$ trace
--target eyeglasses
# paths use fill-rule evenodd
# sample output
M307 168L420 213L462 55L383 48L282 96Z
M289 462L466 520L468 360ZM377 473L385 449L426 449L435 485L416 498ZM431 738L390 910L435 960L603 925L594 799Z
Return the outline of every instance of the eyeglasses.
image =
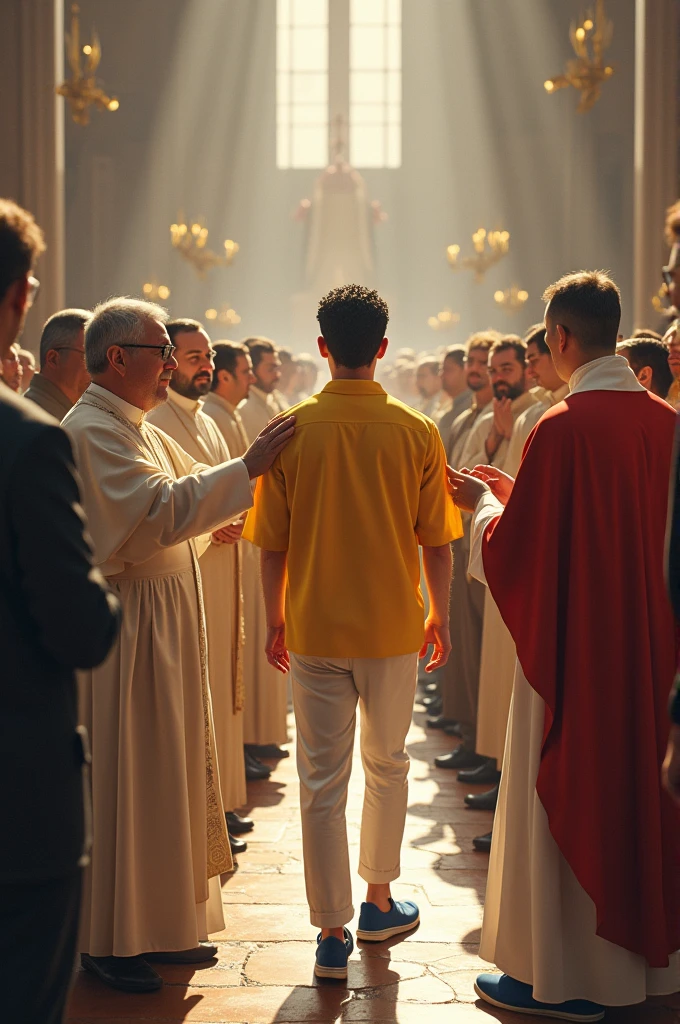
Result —
M40 286L40 282L37 278L30 276L27 278L29 287L27 293L27 301L26 299L27 308L31 307L37 295Z
M161 358L164 362L170 359L176 350L176 346L170 342L164 345L145 345L127 344L121 345L118 347L134 349L153 349L161 352Z
M59 352L64 351L71 351L76 352L84 356L85 354L85 350L74 346L63 345L56 348L55 351Z

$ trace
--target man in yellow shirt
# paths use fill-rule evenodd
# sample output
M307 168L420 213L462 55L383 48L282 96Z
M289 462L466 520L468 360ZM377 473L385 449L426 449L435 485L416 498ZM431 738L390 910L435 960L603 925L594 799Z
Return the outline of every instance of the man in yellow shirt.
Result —
M461 518L447 495L445 452L434 422L389 396L373 379L377 362L386 352L387 306L376 292L352 284L332 291L319 303L320 354L328 360L332 381L318 394L296 406L297 428L295 438L259 485L243 535L262 548L262 571L267 617L267 656L275 668L291 671L297 730L305 877L312 924L320 927L315 970L317 976L345 979L352 938L345 926L353 917L345 812L358 702L361 708L361 749L366 782L358 873L369 884L356 935L377 942L413 928L420 918L416 904L391 900L390 882L397 878L407 802L408 756L404 747L414 701L418 655L434 645L429 671L445 664L449 654L448 600L451 571L450 542L462 536ZM419 545L423 546L423 564L431 605L426 623L419 583Z

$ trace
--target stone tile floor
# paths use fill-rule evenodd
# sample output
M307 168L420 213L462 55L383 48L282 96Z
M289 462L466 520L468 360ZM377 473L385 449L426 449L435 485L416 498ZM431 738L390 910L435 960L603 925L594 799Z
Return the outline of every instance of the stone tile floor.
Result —
M109 990L81 970L78 974L67 1016L67 1024L177 1024L333 1024L337 1022L382 1022L392 1024L530 1024L537 1017L503 1013L476 1001L472 985L477 972L490 968L477 957L488 857L472 851L471 838L490 829L491 814L466 810L462 799L467 789L456 782L455 773L432 768L433 755L454 746L445 735L424 731L424 714L417 708L408 742L412 760L409 805L400 880L392 886L396 898L415 898L421 909L422 923L412 935L381 944L360 944L351 958L347 985L313 979L313 963L316 930L309 924L304 888L298 794L294 755L279 763L270 781L249 785L250 810L258 823L234 874L223 878L226 929L214 938L219 945L218 959L200 967L158 966L166 982L158 994L133 996ZM675 996L608 1013L607 1024L680 1024L680 998ZM351 857L356 868L363 780L356 751L347 810ZM364 893L364 883L354 876L355 904L358 908Z

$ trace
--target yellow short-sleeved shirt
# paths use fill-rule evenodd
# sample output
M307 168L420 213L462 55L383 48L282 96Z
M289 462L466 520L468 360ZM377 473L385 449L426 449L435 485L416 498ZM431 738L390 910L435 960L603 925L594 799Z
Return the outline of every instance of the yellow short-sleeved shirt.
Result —
M286 638L289 649L298 655L335 658L396 656L420 650L424 633L423 599L420 589L419 545L440 547L463 535L460 516L447 491L444 449L434 422L389 396L376 381L336 380L294 409L298 421L294 437L256 487L254 507L248 515L244 536L263 549L288 552L288 583L286 595Z

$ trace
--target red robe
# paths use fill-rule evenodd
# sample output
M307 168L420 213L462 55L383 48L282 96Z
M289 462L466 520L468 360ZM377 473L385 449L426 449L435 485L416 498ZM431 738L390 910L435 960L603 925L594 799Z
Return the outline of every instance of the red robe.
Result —
M519 662L530 685L546 702L546 716L537 790L559 849L596 907L597 935L645 958L651 967L667 967L669 954L680 949L680 813L660 786L660 772L669 733L667 703L675 669L674 620L664 584L664 538L675 416L668 405L647 392L593 391L573 395L547 412L528 439L512 495L503 514L490 524L483 539L483 564L488 585L516 645Z

